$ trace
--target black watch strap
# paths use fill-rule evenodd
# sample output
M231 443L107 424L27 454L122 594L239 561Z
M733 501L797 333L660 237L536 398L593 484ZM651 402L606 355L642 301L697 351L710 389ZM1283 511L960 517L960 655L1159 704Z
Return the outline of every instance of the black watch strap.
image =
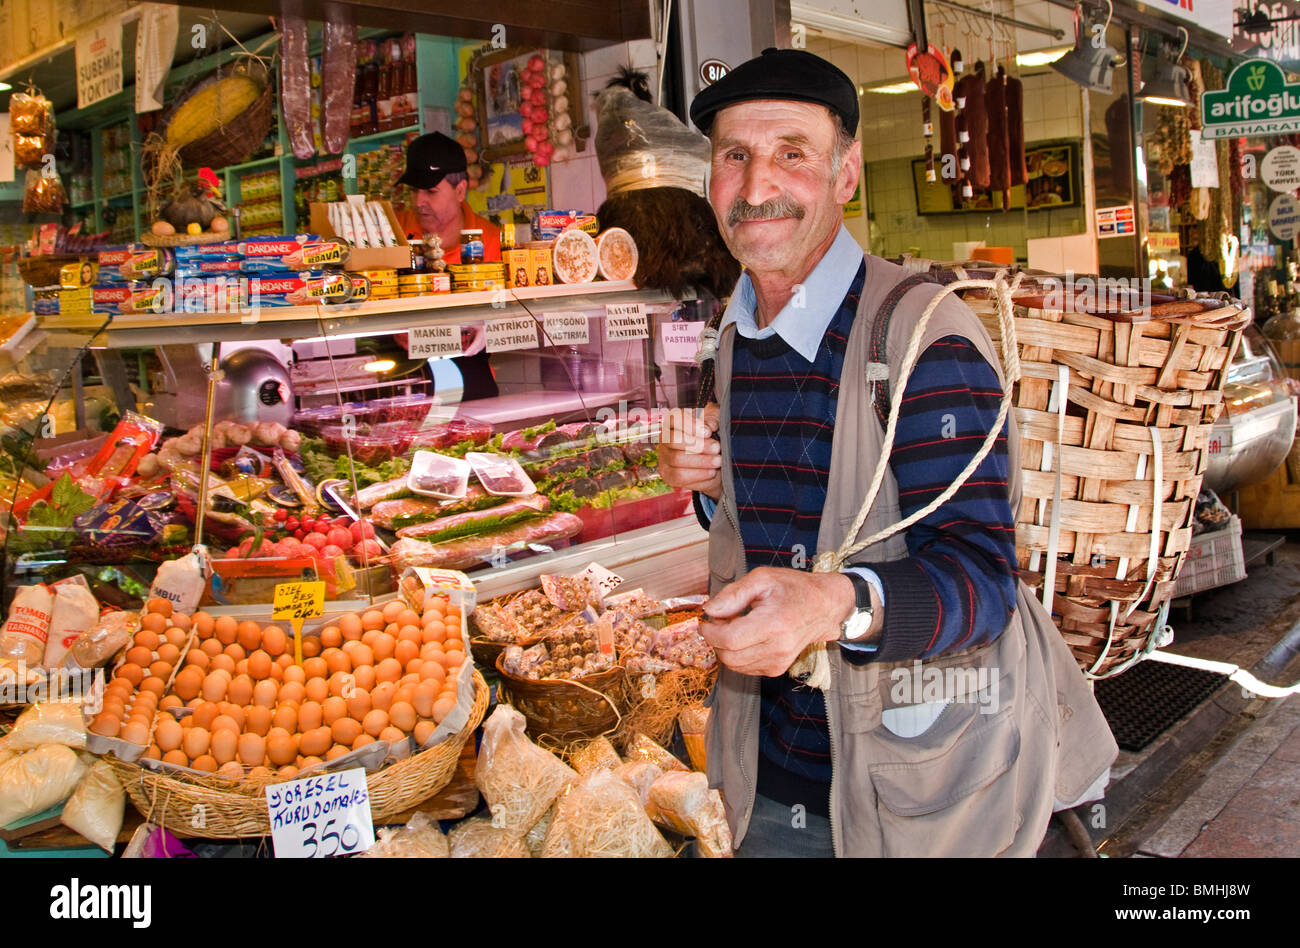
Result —
M855 597L855 609L860 610L866 610L871 608L871 585L866 579L856 572L844 572L854 587Z

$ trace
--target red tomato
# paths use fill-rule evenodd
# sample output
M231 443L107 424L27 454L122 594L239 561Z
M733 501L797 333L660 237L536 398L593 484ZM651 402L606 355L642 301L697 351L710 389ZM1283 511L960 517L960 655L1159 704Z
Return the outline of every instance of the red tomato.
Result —
M300 527L293 530L293 537L298 540L303 540L306 534L304 530Z
M309 515L301 518L299 522L301 527L306 531L311 531L315 525L315 518Z
M372 538L376 535L373 525L369 522L364 520L355 522L350 525L349 530L355 542L359 542L365 539Z
M340 526L336 526L330 530L326 536L329 543L336 546L345 551L352 548L354 541L351 532L347 529Z
M334 544L328 544L321 549L322 555L328 558L332 558L345 555L343 549Z
M315 549L319 550L327 545L327 540L323 534L315 532L311 532L306 534L303 538L303 543Z
M273 515L273 519L277 522L285 522L288 517L288 511L284 508L278 508Z

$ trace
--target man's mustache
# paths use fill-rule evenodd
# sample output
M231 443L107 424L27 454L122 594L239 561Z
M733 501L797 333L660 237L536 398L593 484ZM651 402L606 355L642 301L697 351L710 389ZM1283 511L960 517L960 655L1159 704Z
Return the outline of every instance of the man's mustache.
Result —
M728 211L727 226L734 226L744 221L783 218L803 219L806 214L806 209L792 198L783 194L779 198L766 201L759 205L752 205L743 198L739 196Z

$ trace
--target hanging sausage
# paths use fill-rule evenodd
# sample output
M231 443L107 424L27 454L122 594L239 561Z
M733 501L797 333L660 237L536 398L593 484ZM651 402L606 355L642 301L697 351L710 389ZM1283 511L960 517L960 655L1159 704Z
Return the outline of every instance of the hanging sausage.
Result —
M965 100L960 112L968 139L965 145L969 159L969 181L974 188L985 189L990 188L990 171L987 136L988 132L988 121L985 102L985 68L982 61L976 63L971 73L966 75L958 82L955 97L958 101Z
M327 153L337 154L343 151L349 137L357 60L357 30L354 24L325 20L321 71L322 79L322 140Z
M958 113L954 111L941 111L939 118L940 162L940 173L945 184L956 185L963 181L964 175L960 165L957 129Z
M310 69L308 57L308 29L306 19L299 15L285 14L281 18L282 37L281 42L282 109L294 156L300 159L312 158L316 152L311 119L311 98Z
M988 121L987 142L989 166L989 188L1002 192L1003 210L1009 209L1010 174L1006 100L1005 71L1000 65L995 75L989 78L985 87L985 107Z
M937 179L933 142L934 129L931 112L931 100L929 96L924 96L922 102L922 130L925 143L925 170L927 183L934 183Z

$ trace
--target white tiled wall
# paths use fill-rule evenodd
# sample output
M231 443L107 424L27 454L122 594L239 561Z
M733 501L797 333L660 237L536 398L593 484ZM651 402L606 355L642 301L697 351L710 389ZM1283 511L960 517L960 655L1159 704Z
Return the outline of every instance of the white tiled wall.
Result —
M605 191L596 156L594 142L596 123L595 95L618 73L621 66L627 66L647 73L654 89L658 79L658 65L653 41L647 39L602 47L580 56L581 83L570 78L570 95L579 95L584 105L590 135L585 149L571 159L552 162L550 179L552 206L558 209L577 209L594 213L605 199Z

